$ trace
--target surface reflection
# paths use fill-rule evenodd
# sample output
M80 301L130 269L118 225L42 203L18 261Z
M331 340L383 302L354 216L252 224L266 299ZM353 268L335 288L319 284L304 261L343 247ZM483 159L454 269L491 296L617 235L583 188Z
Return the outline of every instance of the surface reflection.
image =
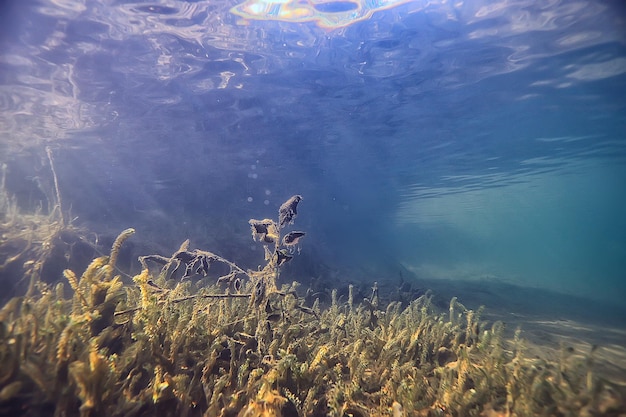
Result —
M387 0L369 1L365 0L345 1L285 0L248 0L231 9L231 12L247 19L260 20L277 20L291 22L314 22L320 27L332 29L344 27L359 21L367 19L375 12L398 6L407 3L412 0Z

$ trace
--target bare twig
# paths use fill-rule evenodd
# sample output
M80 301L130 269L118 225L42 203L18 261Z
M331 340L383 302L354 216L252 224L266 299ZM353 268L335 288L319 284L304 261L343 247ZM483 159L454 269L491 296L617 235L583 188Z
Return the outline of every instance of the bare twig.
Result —
M221 299L222 298L250 298L252 294L197 294L179 298L172 300L167 301L167 300L160 301L159 304L165 304L168 302L173 303L177 303L194 299L209 298ZM141 305L136 307L114 312L114 316L117 316L135 312L142 309Z
M58 209L60 216L61 226L64 227L66 223L65 221L64 214L62 208L62 201L58 183L58 181L53 161L52 149L48 146L46 146L46 151L50 166L53 177L55 187L56 199L57 200L54 209Z

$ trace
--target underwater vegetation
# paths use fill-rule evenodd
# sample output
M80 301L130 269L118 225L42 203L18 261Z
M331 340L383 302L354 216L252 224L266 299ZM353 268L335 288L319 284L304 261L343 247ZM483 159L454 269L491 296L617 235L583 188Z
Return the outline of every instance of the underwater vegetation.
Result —
M527 357L519 329L512 340L504 340L504 323L489 324L481 319L482 309L469 310L453 297L447 311L436 311L430 292L405 305L395 301L382 306L376 283L367 297L357 301L352 285L345 300L334 289L326 304L309 291L302 297L298 282L278 285L281 269L294 255L306 232L283 230L294 222L301 196L293 196L280 207L277 219L249 220L253 239L264 245L266 265L255 270L245 269L211 252L190 248L187 240L172 256L150 255L139 257L143 270L127 283L115 269L120 249L135 231L128 228L117 237L108 256L96 257L81 275L67 268L56 285L34 280L26 295L13 298L0 309L0 416L182 416L294 417L311 416L600 416L624 415L626 408L619 389L593 372L593 351L582 355L564 349L558 361Z
M41 181L37 181L40 191L47 197L48 207L38 205L33 212L25 213L18 206L17 199L6 190L7 164L0 165L0 285L4 288L0 294L0 303L6 302L12 292L33 294L36 283L40 281L42 276L54 276L55 280L59 278L64 268L80 263L86 265L93 256L93 247L84 240L85 231L73 225L72 218L64 213L51 149L45 148L53 181L51 185Z

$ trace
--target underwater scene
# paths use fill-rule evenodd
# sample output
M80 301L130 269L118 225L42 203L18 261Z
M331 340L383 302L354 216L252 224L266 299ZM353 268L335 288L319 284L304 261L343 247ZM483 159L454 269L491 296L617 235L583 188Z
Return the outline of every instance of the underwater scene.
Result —
M0 3L0 417L294 417L626 416L626 3L610 0L9 0Z

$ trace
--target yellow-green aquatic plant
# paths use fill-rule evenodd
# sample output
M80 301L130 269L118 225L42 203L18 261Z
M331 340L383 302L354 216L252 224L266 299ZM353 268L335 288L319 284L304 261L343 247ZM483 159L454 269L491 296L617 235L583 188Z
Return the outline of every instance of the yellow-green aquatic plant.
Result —
M9 193L6 187L6 180L8 169L6 163L0 166L0 284L18 288L31 295L34 291L36 282L50 278L42 276L53 270L61 270L56 266L63 263L67 264L72 256L72 249L83 240L83 231L74 225L68 214L64 212L51 149L46 147L46 152L53 183L49 188L38 179L38 186L47 199L47 214L43 207L44 201L29 212L20 209L16 198ZM1 301L6 301L6 295L12 293L7 286L0 296ZM60 278L55 275L54 280Z
M245 270L209 251L189 250L187 242L171 257L142 257L143 270L126 284L116 273L117 252L134 230L122 231L107 257L96 258L81 276L67 269L63 274L73 293L67 299L62 282L54 286L37 282L32 294L10 300L0 311L0 415L29 416L199 416L340 416L479 416L618 415L626 411L621 391L593 374L593 352L581 359L565 349L557 362L527 357L519 331L511 342L504 340L504 324L497 322L490 326L480 319L480 312L467 309L454 299L445 313L434 308L430 292L405 305L395 302L381 306L376 284L369 298L357 301L351 288L344 303L334 291L330 306L322 308L318 299L308 306L298 294L298 282L279 286L277 279L282 260L276 252L290 249L281 229L295 217L295 205L282 207L277 220L250 221L253 233L266 247L268 265L256 271ZM228 266L226 274L208 279L209 266L216 261ZM176 269L185 265L184 277L208 274L198 281L174 279ZM152 273L146 261L155 261L163 267Z

